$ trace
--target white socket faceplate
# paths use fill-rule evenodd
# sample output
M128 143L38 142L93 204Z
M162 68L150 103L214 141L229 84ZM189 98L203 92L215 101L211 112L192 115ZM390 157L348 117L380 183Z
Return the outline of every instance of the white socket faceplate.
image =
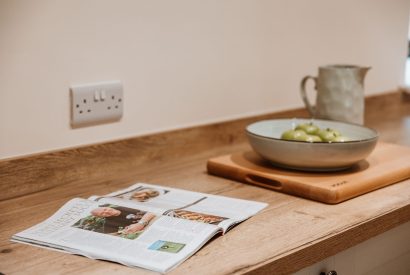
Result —
M123 92L122 83L119 81L112 81L110 82L106 82L77 85L70 86L71 102L71 126L74 128L109 122L113 122L121 119L123 112Z

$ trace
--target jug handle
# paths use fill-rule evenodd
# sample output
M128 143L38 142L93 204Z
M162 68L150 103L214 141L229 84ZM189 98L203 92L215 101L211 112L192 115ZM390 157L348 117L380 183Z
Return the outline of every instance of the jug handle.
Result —
M300 84L300 92L305 105L311 116L314 117L315 115L316 110L315 106L311 105L308 99L306 91L306 84L309 79L311 79L314 81L315 85L315 89L317 92L317 77L309 76L305 76L302 80Z

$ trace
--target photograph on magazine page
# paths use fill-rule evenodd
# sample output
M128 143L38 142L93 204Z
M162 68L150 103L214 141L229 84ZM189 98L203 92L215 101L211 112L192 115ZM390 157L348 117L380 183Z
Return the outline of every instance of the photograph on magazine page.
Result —
M159 188L155 188L143 186L138 186L133 190L127 191L121 194L114 195L116 196L114 197L130 200L134 200L140 202L145 202L150 200L150 199L159 197L159 196L167 194L170 191L165 189Z
M155 214L145 211L108 204L104 204L92 210L88 216L77 221L73 226L73 227L85 230L122 237L122 238L135 239L142 234L147 227L151 224L156 217Z
M163 214L172 217L174 217L184 219L200 222L217 225L221 222L228 219L228 218L224 217L207 214L180 209L177 209L173 210L168 210Z

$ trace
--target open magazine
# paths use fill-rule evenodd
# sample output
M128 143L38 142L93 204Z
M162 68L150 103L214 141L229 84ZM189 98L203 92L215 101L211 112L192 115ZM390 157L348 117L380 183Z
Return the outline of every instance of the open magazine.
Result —
M219 233L223 234L234 225L254 215L268 205L258 202L231 198L142 183L138 183L126 189L102 196L93 196L88 199L75 198L69 201L52 216L43 222L13 236L12 241L30 244L70 253L82 255L94 259L102 259L116 262L133 267L139 267L163 273L167 272L192 255L214 236Z

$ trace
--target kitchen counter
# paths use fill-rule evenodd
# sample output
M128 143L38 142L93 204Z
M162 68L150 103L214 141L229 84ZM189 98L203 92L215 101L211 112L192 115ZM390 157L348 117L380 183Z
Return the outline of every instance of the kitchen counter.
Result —
M78 273L97 274L148 274L153 272L141 269L133 269L114 263L92 260L82 257L10 242L10 237L15 233L46 219L72 197L87 197L93 194L104 194L130 185L136 182L144 182L237 198L266 202L270 205L260 213L235 227L226 234L213 239L189 259L168 274L287 274L301 269L360 243L410 220L410 180L406 180L369 193L336 205L329 205L272 191L209 175L206 171L206 162L209 158L229 153L250 149L243 132L244 127L251 122L262 119L284 117L307 117L307 113L301 109L227 122L78 148L0 161L0 186L3 190L0 196L0 272L6 274L28 273L33 274ZM365 125L380 131L380 140L410 146L410 101L406 95L396 91L367 98Z

